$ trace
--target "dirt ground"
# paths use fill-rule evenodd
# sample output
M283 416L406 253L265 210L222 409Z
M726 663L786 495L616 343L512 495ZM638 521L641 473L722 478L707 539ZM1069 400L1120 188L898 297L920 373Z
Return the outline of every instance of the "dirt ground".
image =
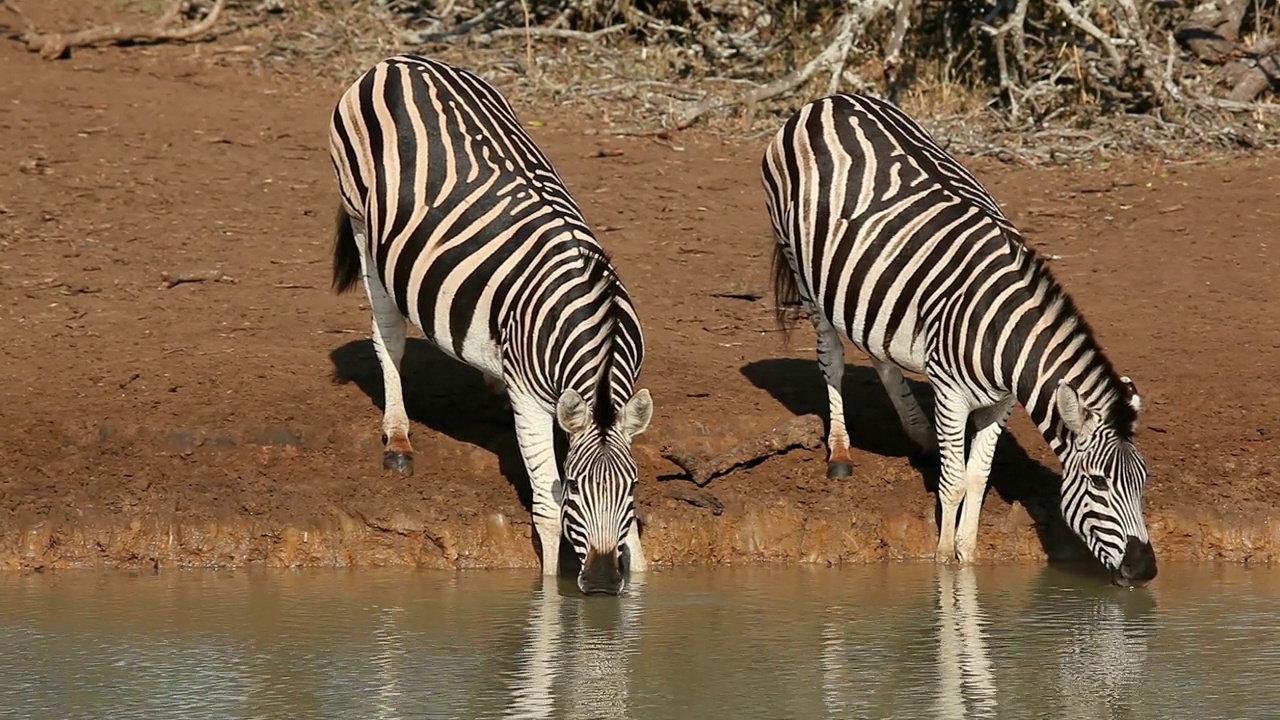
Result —
M326 121L341 86L294 75L249 73L233 43L84 50L52 63L0 41L0 227L0 567L410 564L460 567L537 566L510 420L474 374L411 339L406 370L418 474L408 480L385 476L380 469L380 374L367 337L369 314L359 294L337 297L327 288L335 186L326 150ZM639 504L649 556L657 563L776 561L839 562L931 556L934 498L907 458L911 450L874 375L854 350L846 382L857 475L843 482L824 479L824 450L798 450L722 476L700 492L657 452L665 442L713 454L801 413L826 411L811 332L802 327L787 347L773 328L767 282L771 238L756 169L764 141L736 142L685 132L668 145L650 139L603 136L572 112L520 108L611 252L642 314L649 350L641 381L655 394L656 419L635 447L643 475ZM1073 169L1023 169L976 161L971 166L1052 263L1122 372L1133 376L1148 402L1139 441L1152 471L1147 515L1160 558L1276 559L1280 549L1276 462L1280 454L1280 317L1279 156L1239 156L1227 161L1170 164L1136 159ZM1040 509L1053 490L1055 462L1020 410L1003 445L983 514L979 553L988 560L1070 555L1075 547ZM162 286L162 274L213 271L235 280Z

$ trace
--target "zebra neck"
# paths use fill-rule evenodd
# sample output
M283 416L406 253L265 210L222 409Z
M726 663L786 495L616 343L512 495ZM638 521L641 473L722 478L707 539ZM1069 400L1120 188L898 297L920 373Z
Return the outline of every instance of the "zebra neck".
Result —
M1123 394L1113 369L1088 329L1077 322L1071 321L1068 328L1050 327L1038 336L1029 337L1025 345L1026 363L1016 385L1015 395L1060 461L1071 446L1072 435L1063 421L1058 407L1057 396L1060 381L1066 381L1079 395L1087 407L1100 411L1106 417L1112 414L1110 410L1114 403L1122 401Z

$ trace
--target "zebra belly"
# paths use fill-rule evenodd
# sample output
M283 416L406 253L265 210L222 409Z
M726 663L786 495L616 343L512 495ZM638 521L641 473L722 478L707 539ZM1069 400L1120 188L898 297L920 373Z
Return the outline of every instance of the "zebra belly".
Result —
M501 348L489 334L486 322L478 321L470 323L461 344L461 354L455 351L454 338L446 327L443 333L437 333L434 338L434 343L448 356L498 378L503 378L502 357Z
M927 358L927 346L925 333L916 331L919 323L917 313L910 309L895 329L890 333L886 325L888 311L886 307L879 316L870 318L859 315L853 318L846 318L844 311L838 308L830 319L834 326L843 330L846 336L855 347L879 361L888 363L908 371L924 374Z

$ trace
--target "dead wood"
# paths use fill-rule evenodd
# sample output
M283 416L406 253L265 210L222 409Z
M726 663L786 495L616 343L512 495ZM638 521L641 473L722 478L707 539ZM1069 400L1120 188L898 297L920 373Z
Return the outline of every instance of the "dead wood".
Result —
M1240 59L1223 69L1223 77L1232 88L1226 98L1231 101L1242 103L1251 102L1268 89L1280 86L1280 54L1277 50L1278 41L1269 38L1260 42L1248 51L1248 56Z
M25 27L18 39L26 44L28 51L38 52L43 59L49 60L69 57L71 49L105 43L132 43L186 41L197 38L210 31L218 21L226 5L227 0L216 0L206 16L198 22L188 27L173 27L181 15L183 0L178 0L157 20L150 27L129 27L118 25L99 26L69 33L41 32L13 0L4 0L4 6L19 17Z
M1241 25L1250 5L1256 0L1209 0L1199 4L1188 18L1177 25L1174 31L1175 39L1206 62L1217 63L1239 50L1238 40Z
M696 453L669 446L662 447L661 455L682 468L696 485L703 487L716 477L737 467L788 451L797 447L812 449L822 446L824 434L824 423L818 415L809 414L793 418L762 434L748 440L713 458L705 458Z

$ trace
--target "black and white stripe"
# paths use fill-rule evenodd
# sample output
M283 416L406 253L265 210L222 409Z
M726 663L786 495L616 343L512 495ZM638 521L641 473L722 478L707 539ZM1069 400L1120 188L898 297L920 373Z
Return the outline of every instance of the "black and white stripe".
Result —
M1064 466L1061 506L1067 522L1122 584L1141 584L1155 576L1156 564L1141 511L1147 468L1134 442L1140 399L1132 382L1116 373L1072 301L980 183L905 113L885 101L862 95L834 95L808 104L785 123L768 147L762 163L763 182L776 239L773 273L781 320L786 321L788 302L806 308L818 334L818 359L827 383L830 408L828 476L847 476L852 472L840 384L845 364L840 333L870 356L908 434L927 452L940 451L942 474L938 498L943 513L936 559L970 561L975 553L979 512L997 440L1016 402L1022 403ZM935 391L936 417L932 427L903 379L902 369L927 375ZM966 463L965 434L969 419L976 428Z
M373 339L385 380L384 467L411 475L413 455L399 377L407 318L447 354L484 372L491 389L504 388L514 412L517 437L533 490L533 516L541 543L544 575L556 573L562 527L582 562L579 584L585 592L620 592L625 570L642 571L646 564L634 523L634 490L638 473L630 451L631 439L648 427L653 405L647 389L632 392L645 355L641 327L632 301L558 173L524 130L509 103L487 82L466 70L420 56L398 55L376 64L346 90L331 117L331 152L342 200L334 251L334 286L341 293L363 278L373 314ZM555 455L552 432L557 422L570 438L562 484Z

